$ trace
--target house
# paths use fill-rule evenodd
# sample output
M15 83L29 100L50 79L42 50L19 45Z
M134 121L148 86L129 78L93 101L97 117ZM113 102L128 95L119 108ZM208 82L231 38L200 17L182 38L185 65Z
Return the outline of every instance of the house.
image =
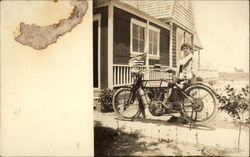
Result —
M130 58L141 53L148 52L145 68L153 68L154 64L160 64L164 68L170 67L177 68L179 61L179 54L181 45L185 42L193 45L199 57L199 52L202 48L202 46L196 30L195 21L194 9L192 1L178 0L156 0L152 1L144 0L118 0L114 1L110 0L94 0L93 19L93 59L94 79L93 86L98 89L109 88L126 85L132 83L132 78L130 74L131 67L128 64ZM164 74L151 72L148 77L150 79L163 77Z

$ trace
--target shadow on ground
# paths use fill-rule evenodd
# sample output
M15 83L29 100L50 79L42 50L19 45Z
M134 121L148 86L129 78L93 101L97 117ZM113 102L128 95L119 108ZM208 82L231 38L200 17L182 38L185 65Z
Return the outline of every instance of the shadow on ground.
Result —
M176 126L184 128L186 128L190 129L191 126L191 129L204 130L215 130L215 128L211 126L201 125L195 124L190 126L189 122L188 124L183 124L182 122L176 121L167 121L159 119L155 119L147 118L145 119L140 117L138 118L137 118L131 121L131 120L129 121L134 122L132 121L136 122L140 122L146 124L156 124L158 126L162 125L165 126ZM129 120L125 120L120 118L115 118L116 120L123 121L127 121Z
M182 143L177 143L172 140L158 139L151 139L153 138L143 136L139 132L125 133L117 129L114 129L101 126L101 123L97 122L94 128L94 154L96 157L111 156L153 156L162 156L166 155L175 156L189 155L216 156L223 156L228 150L201 145L197 145Z
M139 142L139 135L135 133L128 134L123 132L118 131L110 128L100 127L102 126L96 126L94 129L94 153L96 157L100 156L127 156L134 152L140 151L144 151L146 149L145 146L146 142Z

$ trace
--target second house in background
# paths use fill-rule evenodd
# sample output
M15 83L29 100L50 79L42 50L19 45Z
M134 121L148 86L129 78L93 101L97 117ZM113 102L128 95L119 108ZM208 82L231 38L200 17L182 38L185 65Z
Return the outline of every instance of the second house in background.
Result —
M154 64L158 63L165 67L177 68L179 64L180 50L182 43L190 43L198 53L194 53L198 56L202 47L201 43L197 34L195 23L194 9L192 1L183 1L178 0L170 1L155 0L157 1L128 0L113 1L109 0L94 0L93 20L93 56L94 80L93 85L95 89L110 88L131 84L132 80L130 73L130 68L128 62L130 58L136 55L147 51L149 54L147 58L145 68L153 68ZM148 78L153 79L157 76L152 74ZM199 62L199 56L198 58L197 67Z

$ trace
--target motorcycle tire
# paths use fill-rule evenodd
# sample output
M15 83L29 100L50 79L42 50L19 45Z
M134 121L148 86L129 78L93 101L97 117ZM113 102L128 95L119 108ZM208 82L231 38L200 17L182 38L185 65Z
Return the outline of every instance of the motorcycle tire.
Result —
M137 96L132 104L128 103L128 100L132 91L132 88L130 87L124 87L119 89L115 92L115 93L113 97L113 101L112 102L113 108L115 112L118 117L127 120L132 120L140 115L141 111L140 102Z
M181 108L181 112L180 113L182 117L183 117L190 122L194 122L195 124L202 125L206 124L210 122L216 117L218 110L218 101L216 97L215 92L206 86L201 84L192 84L184 89L185 93L192 97L194 99L195 103L194 102L194 106L189 99L182 95L179 100Z

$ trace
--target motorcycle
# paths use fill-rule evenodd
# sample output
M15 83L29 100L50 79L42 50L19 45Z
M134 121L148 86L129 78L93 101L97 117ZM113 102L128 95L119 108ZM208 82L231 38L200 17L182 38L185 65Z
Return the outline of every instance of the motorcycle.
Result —
M156 80L145 80L144 75L148 70L139 70L133 74L134 80L132 86L126 86L121 88L116 91L113 97L112 105L114 110L118 117L127 120L132 120L142 115L145 119L145 109L148 109L150 113L154 116L161 116L167 114L178 113L190 123L201 124L205 124L212 121L215 117L217 113L218 109L218 104L217 95L213 89L208 85L202 82L190 83L189 84L190 80L186 79L180 79L176 77L174 72L170 69L171 70L165 70L160 72L166 72L169 76L169 78Z

